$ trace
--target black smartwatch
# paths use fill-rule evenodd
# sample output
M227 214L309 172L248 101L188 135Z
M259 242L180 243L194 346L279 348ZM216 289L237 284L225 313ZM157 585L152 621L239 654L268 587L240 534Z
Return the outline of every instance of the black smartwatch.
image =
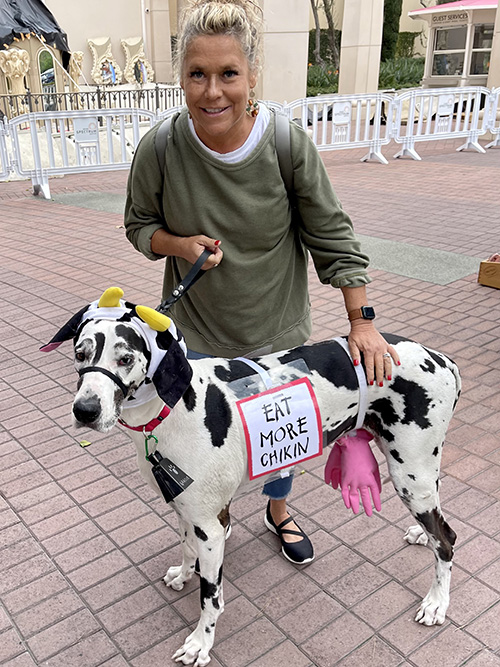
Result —
M357 319L374 320L375 318L375 312L373 307L369 306L361 306L363 307L348 312L348 318L350 322Z

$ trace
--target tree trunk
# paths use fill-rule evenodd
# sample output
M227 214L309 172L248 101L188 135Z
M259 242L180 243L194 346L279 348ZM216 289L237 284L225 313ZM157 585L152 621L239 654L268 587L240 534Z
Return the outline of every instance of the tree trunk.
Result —
M317 2L319 0L310 0L311 4L312 11L315 24L315 47L313 51L316 63L321 66L324 66L324 62L321 57L320 52L320 43L321 33Z
M323 5L324 12L327 20L328 26L328 37L331 51L333 59L333 63L336 70L340 69L339 68L339 54L335 36L335 30L333 18L333 6L334 0L324 0Z

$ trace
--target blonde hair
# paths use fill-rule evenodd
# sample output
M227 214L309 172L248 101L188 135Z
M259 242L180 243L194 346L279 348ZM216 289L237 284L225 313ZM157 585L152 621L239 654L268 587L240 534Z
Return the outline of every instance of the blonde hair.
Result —
M183 65L190 42L196 37L210 35L228 35L237 39L248 62L250 71L257 73L261 65L262 10L253 0L190 0L183 10L180 19L174 62L177 75L181 78Z

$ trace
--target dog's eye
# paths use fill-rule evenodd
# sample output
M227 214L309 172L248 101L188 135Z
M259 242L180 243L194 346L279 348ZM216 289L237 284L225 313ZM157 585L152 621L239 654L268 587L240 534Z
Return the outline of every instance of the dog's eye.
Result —
M82 352L77 352L76 351L75 356L76 361L83 362L85 359L85 354Z
M130 355L122 357L118 361L118 365L121 366L128 366L132 364L134 360L134 357Z

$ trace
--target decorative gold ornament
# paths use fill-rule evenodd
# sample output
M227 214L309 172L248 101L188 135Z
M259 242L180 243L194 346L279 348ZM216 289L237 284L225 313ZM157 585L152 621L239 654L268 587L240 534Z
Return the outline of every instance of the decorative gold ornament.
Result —
M71 52L71 55L69 65L69 73L71 77L70 82L70 89L74 92L78 89L78 85L79 79L82 74L82 64L84 56L82 51Z
M111 39L107 37L103 38L88 39L87 41L93 56L93 67L91 73L92 80L99 85L115 85L120 83L122 78L122 72L112 54L111 45Z
M154 71L151 65L147 59L144 50L143 37L136 37L121 40L121 44L126 54L126 64L124 72L124 77L127 82L131 84L142 85L154 81Z

